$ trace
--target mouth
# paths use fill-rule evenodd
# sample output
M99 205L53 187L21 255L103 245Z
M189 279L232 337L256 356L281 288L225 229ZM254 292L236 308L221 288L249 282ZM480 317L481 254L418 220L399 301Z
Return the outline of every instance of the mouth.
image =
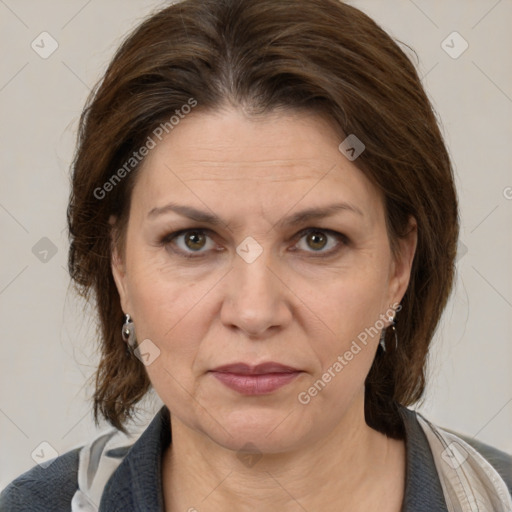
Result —
M245 395L262 395L271 393L291 382L303 372L295 368L275 362L270 362L254 366L244 363L238 363L221 366L214 369L209 372L217 379L226 386L233 390Z

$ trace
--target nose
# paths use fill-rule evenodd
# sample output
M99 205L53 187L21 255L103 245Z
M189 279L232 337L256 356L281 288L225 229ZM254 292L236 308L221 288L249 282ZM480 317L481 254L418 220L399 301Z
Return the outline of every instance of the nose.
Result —
M235 254L234 266L227 276L228 280L224 287L225 292L221 312L221 322L231 329L238 329L251 338L266 338L285 328L290 323L292 316L289 290L285 285L276 265L271 265L271 256L266 248L257 259L249 263Z

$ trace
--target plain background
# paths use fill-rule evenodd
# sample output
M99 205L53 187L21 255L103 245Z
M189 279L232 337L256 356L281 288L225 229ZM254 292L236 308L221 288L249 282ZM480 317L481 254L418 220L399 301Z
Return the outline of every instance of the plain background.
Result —
M97 82L124 35L154 9L167 3L147 0L47 0L0 0L0 94L2 150L1 154L0 224L1 230L0 300L2 344L0 363L0 489L20 473L35 465L30 454L45 440L60 454L84 443L95 434L89 398L93 389L88 381L96 366L94 317L90 309L68 289L66 211L69 188L69 169L74 147L78 117L90 88ZM462 224L456 287L432 346L427 394L419 409L433 422L469 435L512 453L512 321L512 180L510 150L512 135L511 0L352 0L352 4L373 17L390 35L415 49L418 59L403 45L416 64L439 117L456 173ZM59 43L56 51L45 60L30 45L45 30ZM159 406L158 400L148 401L137 428L141 429ZM458 58L452 58L464 48L466 40L468 47Z

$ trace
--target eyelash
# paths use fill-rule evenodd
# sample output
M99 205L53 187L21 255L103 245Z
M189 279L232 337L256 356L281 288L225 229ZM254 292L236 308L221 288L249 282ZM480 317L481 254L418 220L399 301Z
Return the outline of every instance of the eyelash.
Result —
M343 234L332 230L321 228L310 227L300 231L295 236L297 243L305 236L314 232L318 232L329 235L337 239L339 243L336 247L326 252L320 252L316 253L312 251L311 257L322 258L331 257L340 251L343 245L348 245L349 241L347 237ZM213 232L211 230L204 228L191 228L177 231L163 236L159 241L160 246L169 246L173 240L187 233L200 233L206 235ZM203 257L207 252L184 252L180 249L172 249L172 251L181 256L188 259L191 259Z

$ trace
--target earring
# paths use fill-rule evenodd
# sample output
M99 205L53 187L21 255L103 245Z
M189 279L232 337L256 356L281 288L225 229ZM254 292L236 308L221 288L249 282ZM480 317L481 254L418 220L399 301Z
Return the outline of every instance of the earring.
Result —
M395 320L396 316L394 317L390 316L387 320L391 323L390 324L387 328L383 329L381 333L380 341L379 342L384 352L386 352L386 342L385 338L387 330L388 327L389 327L393 330L395 342L394 351L396 351L398 347L398 340L396 328L395 329L396 322Z
M122 336L123 340L127 343L129 347L133 350L137 347L137 342L135 337L135 333L134 324L129 314L125 314L125 321L122 328Z

